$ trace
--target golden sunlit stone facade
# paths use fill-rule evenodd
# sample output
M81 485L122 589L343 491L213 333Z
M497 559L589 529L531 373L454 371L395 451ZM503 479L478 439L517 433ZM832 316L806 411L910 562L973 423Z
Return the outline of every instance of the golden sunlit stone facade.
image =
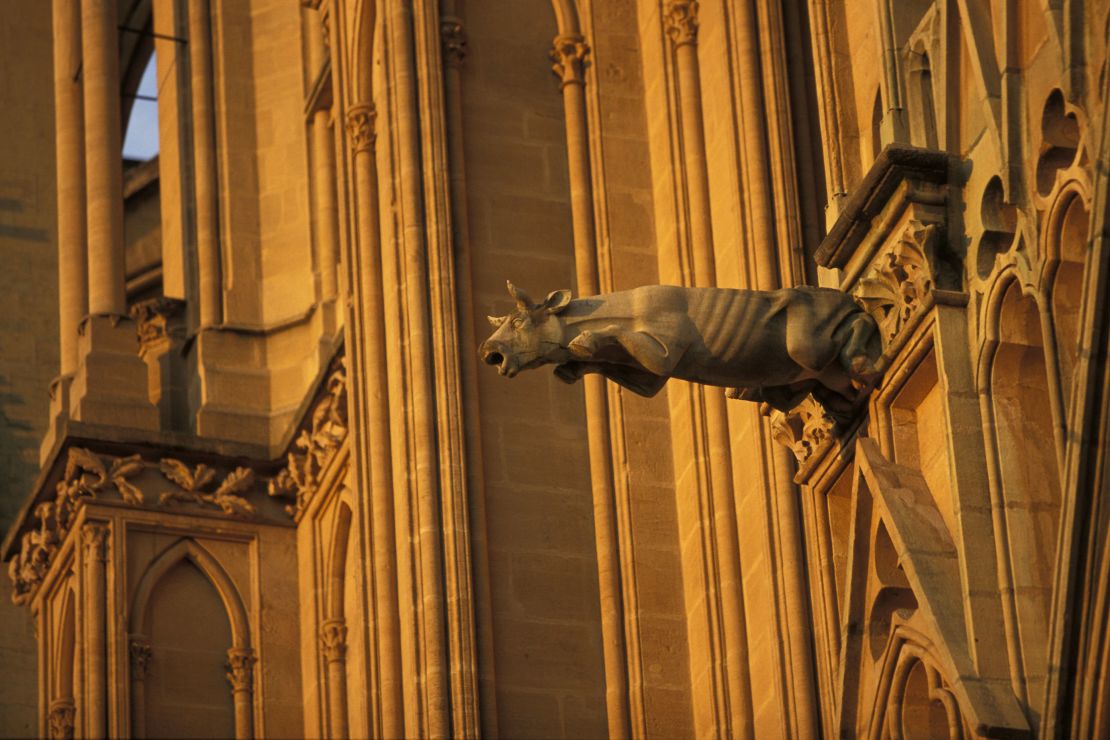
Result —
M1110 77L1106 71L1109 2L1098 0L57 0L0 10L0 93L5 104L0 181L0 435L10 600L1 610L0 732L48 736L611 737L1092 737L1110 734L1110 495L1105 470L1110 316ZM541 370L508 381L478 362L487 316L506 313L505 278L537 295L569 287L577 297L653 284L769 290L803 284L842 290L872 316L881 336L880 376L850 413L832 413L811 396L786 412L677 380L648 400L593 375L572 386ZM160 153L148 163L123 162L119 151L140 76L154 55Z

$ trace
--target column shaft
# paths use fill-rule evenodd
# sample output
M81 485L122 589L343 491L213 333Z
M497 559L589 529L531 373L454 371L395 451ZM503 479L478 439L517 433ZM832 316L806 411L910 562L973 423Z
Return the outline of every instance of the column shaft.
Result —
M90 314L126 315L122 185L122 153L120 116L118 40L115 0L81 0L83 61L82 68L84 99L88 264L88 297Z
M56 152L59 321L61 375L70 375L75 372L78 360L77 333L80 322L88 310L88 266L86 248L86 212L84 122L83 93L80 74L81 54L80 6L72 0L53 0L55 134Z
M320 280L320 300L326 302L335 300L338 294L338 222L335 155L331 125L333 111L329 108L319 108L314 112L311 124L311 152L313 167L313 198L315 227L314 256ZM308 20L309 64L310 74L314 80L322 69L327 53L323 37L323 31L318 10L305 13Z
M362 371L352 393L357 412L364 421L360 427L367 437L359 447L368 450L365 460L360 460L360 484L368 493L371 516L372 565L374 569L374 619L377 627L378 661L376 668L379 706L378 730L383 737L401 737L405 732L399 638L400 633L397 586L397 560L394 515L389 404L385 386L388 370L384 342L384 304L374 139L374 110L371 104L355 104L347 109L347 126L355 183L356 236L353 274L357 284L349 331L355 335L349 346Z
M222 321L222 274L219 240L217 163L216 154L211 25L209 0L189 0L188 9L190 82L195 185L195 198L198 318L201 327L216 325Z
M86 582L85 596L86 614L85 622L86 632L86 674L88 678L88 706L84 708L88 735L92 738L104 738L108 737L107 716L107 673L106 628L107 595L106 586L106 552L108 541L108 527L101 524L86 524L81 532L84 549L84 566Z
M609 736L614 739L631 737L627 656L620 558L608 407L605 379L598 375L589 375L583 378L587 423L588 449L593 499L595 541L606 688L606 702ZM586 45L578 35L556 36L552 54L556 71L562 79L577 287L580 297L600 293L583 68Z
M703 526L711 528L712 540L708 550L714 559L716 584L709 587L719 589L719 611L714 617L721 638L724 663L721 669L727 703L724 707L726 726L719 728L723 733L740 737L751 737L753 716L748 659L746 626L732 474L731 451L727 412L723 391L715 388L702 388L701 392L705 415L705 445L710 487ZM689 228L695 285L702 287L716 286L716 273L699 65L696 45L697 1L671 0L668 4L668 32L674 44L689 218Z

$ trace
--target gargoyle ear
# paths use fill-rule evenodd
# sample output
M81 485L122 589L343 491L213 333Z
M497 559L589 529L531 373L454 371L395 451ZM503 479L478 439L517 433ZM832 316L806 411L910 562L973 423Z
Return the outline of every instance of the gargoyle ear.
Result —
M487 321L495 328L499 328L504 321L506 317L487 316Z
M564 310L571 300L571 291L564 289L550 292L541 307L546 313L552 314L556 314Z
M519 308L527 310L530 310L535 306L530 298L524 291L519 289L509 281L507 281L507 286L509 294L515 299Z

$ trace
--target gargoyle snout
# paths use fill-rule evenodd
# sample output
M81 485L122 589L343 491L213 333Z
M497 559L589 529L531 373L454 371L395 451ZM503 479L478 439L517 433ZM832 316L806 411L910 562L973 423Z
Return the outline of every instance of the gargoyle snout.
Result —
M501 365L505 358L503 353L496 347L492 345L487 341L482 344L479 350L480 355L484 363L493 366Z

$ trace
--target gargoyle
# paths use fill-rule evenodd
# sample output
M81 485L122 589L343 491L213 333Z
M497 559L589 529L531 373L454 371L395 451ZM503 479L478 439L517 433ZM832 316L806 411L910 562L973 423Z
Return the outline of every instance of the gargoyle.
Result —
M646 398L655 395L671 377L731 389L730 397L765 403L787 412L810 393L832 413L850 411L862 388L876 379L876 362L882 349L875 321L846 294L832 289L801 287L770 291L650 286L573 300L569 290L552 291L542 303L534 303L525 292L508 283L509 294L516 300L516 310L504 317L487 317L496 330L479 348L484 363L497 366L501 375L513 377L520 371L554 363L557 377L571 383L594 371Z

